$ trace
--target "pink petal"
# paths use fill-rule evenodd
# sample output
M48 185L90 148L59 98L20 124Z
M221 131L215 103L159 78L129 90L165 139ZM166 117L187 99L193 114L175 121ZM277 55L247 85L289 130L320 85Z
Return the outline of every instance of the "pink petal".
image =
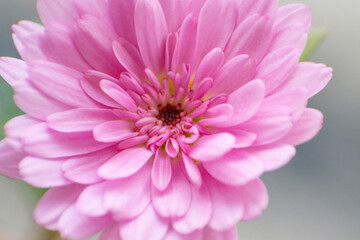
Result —
M62 160L53 160L37 158L28 156L21 161L19 165L20 173L25 181L34 186L40 188L45 188L61 186L67 185L71 183L70 181L65 178L61 167L64 161Z
M260 179L257 179L253 181L242 187L241 191L243 196L244 207L245 211L243 216L242 221L248 221L260 216L263 210L267 207L269 199L268 198L268 194L265 186Z
M105 228L113 222L110 216L96 217L98 218L89 217L81 214L77 211L75 206L73 205L66 210L62 215L59 220L57 227L63 238L80 239L86 238L91 236Z
M106 143L117 142L133 137L138 135L138 133L133 131L134 127L134 125L132 122L124 120L116 120L114 121L110 121L102 123L95 127L93 130L94 137L97 141Z
M296 68L298 63L299 58L301 53L299 49L290 46L286 46L279 49L267 55L261 62L257 67L257 71L256 78L262 79L266 87L266 95L272 91L278 87L282 83L288 79Z
M257 136L256 135L256 134L241 130L242 129L235 128L231 128L227 129L223 129L235 136L236 140L235 148L245 148L251 146L255 141Z
M202 80L208 77L212 77L222 66L224 61L224 54L221 48L215 48L208 53L207 53L201 61L197 70L194 80L192 84L193 87L197 87Z
M117 60L112 48L112 43L119 38L109 23L105 23L98 17L86 13L82 15L80 20L78 20L75 34L74 39L76 47L84 59L86 59L90 66L95 70L106 73L114 77L118 77L123 69ZM104 28L104 24L108 25Z
M208 126L217 127L225 125L224 122L226 123L233 116L234 110L233 106L227 103L223 103L225 104L220 104L208 109L201 117L205 117L197 123L202 126Z
M187 234L183 234L176 231L172 229L169 229L165 236L164 236L163 240L202 240L202 231L198 230Z
M48 62L38 62L29 69L29 73L33 84L40 90L47 95L63 103L76 107L97 107L96 103L91 100L84 92L81 88L79 81L82 77L81 73L69 68L63 66Z
M70 158L66 161L64 163L62 167L65 177L75 182L82 184L93 184L104 180L97 174L98 170L103 164L105 162L119 152L116 149L112 147L109 148L85 155Z
M0 74L8 84L14 87L17 84L23 82L27 77L28 79L28 75L26 71L27 65L24 61L18 59L5 57L1 57L0 60Z
M278 0L269 0L265 1L261 0L241 0L243 1L238 1L239 3L238 8L237 6L238 12L238 23L242 22L245 19L255 14L258 14L262 16L265 16L272 20L276 17L279 3L278 4Z
M202 185L202 178L198 167L193 159L192 159L187 155L183 152L182 153L182 157L184 165L185 170L190 181L195 185L199 187Z
M203 230L203 239L210 240L237 240L238 238L237 228L238 227L234 226L229 229L224 231L216 231L208 227Z
M135 7L135 26L136 34L140 52L144 61L146 67L157 73L159 73L164 66L164 56L165 42L168 31L166 20L160 4L158 1L138 0Z
M157 215L151 203L144 212L138 217L128 222L123 223L120 229L120 233L123 240L146 239L157 240L161 240L166 233L168 228L168 220Z
M106 179L110 179L123 178L128 177L137 172L140 168L144 166L153 155L153 153L142 146L138 147L135 147L124 150L119 153L111 158L103 165L99 168L98 174L102 177Z
M111 181L109 181L105 191L104 200L105 207L110 210L114 218L118 220L124 220L131 219L135 218L141 214L151 201L151 180L150 176L151 172L151 164L147 164L135 174L128 178Z
M227 185L221 183L214 179L210 176L206 176L206 180L208 188L210 193L210 197L212 202L212 216L208 225L211 228L217 231L223 231L228 229L238 222L243 216L244 212L244 206L241 193L239 187L234 187Z
M135 111L137 110L137 106L135 102L127 92L118 85L110 81L106 80L101 80L100 85L101 89L110 97L122 106L127 109L131 111Z
M46 60L66 66L72 68L81 72L84 72L90 68L89 64L86 61L81 55L75 45L73 37L73 29L60 23L54 23L49 24L42 36L40 36L39 43L37 47L46 58L46 59L39 57L39 60ZM34 46L28 46L23 50L33 59L29 59L29 61L34 61L34 57L32 52L28 53L29 50L33 51ZM27 41L27 43L29 38L33 36L30 36L26 39L22 39L23 42ZM61 36L61 38L58 37Z
M256 158L261 162L264 167L264 171L272 171L284 166L285 165L291 160L291 158L295 156L296 149L293 146L285 144L270 144L272 145L250 148L246 149L246 151L257 157Z
M207 95L212 96L216 95L220 93L226 93L228 94L233 92L245 84L252 80L255 74L255 67L256 69L255 63L253 59L246 55L238 55L226 63L218 72L215 76L213 76L214 81L214 85Z
M192 159L204 162L212 161L217 159L221 157L231 150L235 143L235 137L228 133L217 133L219 134L214 134L206 136L202 136L191 149L189 154Z
M7 142L14 148L19 151L22 151L22 147L21 138L24 132L28 128L38 123L40 123L41 122L27 115L22 115L14 118L13 118L7 122L4 128L7 138Z
M172 177L172 173L171 158L164 152L160 150L159 149L156 153L153 167L151 176L153 185L159 190L162 191L166 189L169 184Z
M107 185L107 182L103 182L101 183L95 184L87 186L81 193L79 197L76 202L75 206L77 211L81 214L83 214L90 217L98 217L106 215L107 213L104 202L104 197L105 189Z
M161 0L159 1L162 6L163 11L166 18L167 25L169 29L169 32L176 32L181 25L183 21L189 10L189 5L191 1L189 0Z
M307 39L308 35L304 26L298 23L296 23L286 27L278 29L277 30L276 28L277 32L274 32L272 41L268 51L272 52L283 47L288 45L293 46L297 48L302 51L305 47L307 42Z
M15 92L14 99L16 104L19 108L30 116L38 119L45 120L47 116L53 113L58 112L69 110L70 106L64 104L47 96L27 83L19 85L15 86Z
M108 239L115 240L121 240L120 235L120 228L119 224L115 224L112 226L110 226L104 230L102 232L98 239L99 240L110 240Z
M286 106L290 108L294 111L300 110L306 107L308 100L308 91L304 88L298 88L286 89L286 88L283 90L275 93L269 96L264 100L263 105L264 106L268 107L273 106Z
M24 145L24 149L27 153L38 157L51 158L64 157L84 154L92 152L105 148L110 145L96 142L93 138L92 133L62 133L56 132L48 128L45 123L41 123L28 128L24 134L22 140Z
M127 70L133 74L140 78L144 78L144 71L145 67L143 61L139 52L136 47L129 42L124 39L120 39L120 40L113 43L113 49L116 56L121 65Z
M257 63L261 60L268 49L270 43L272 38L272 23L267 17L258 15L253 15L240 24L235 30L230 39L226 47L225 51L226 59L230 59L238 55L242 54L246 54L252 58Z
M179 145L177 141L175 139L171 138L166 142L165 149L167 153L170 157L174 158L178 155L179 151Z
M100 82L104 79L110 80L111 81L115 82L119 81L116 79L112 79L112 77L104 74L101 74L100 76L99 72L93 71L88 71L84 76L84 78L80 79L80 83L82 88L89 97L102 104L113 108L119 108L122 106L121 105L107 95L101 90L100 86ZM101 75L106 75L104 76Z
M299 64L298 64L297 68L294 74L289 81L285 82L281 89L291 89L299 87L307 88L308 92L308 98L312 97L323 89L327 85L330 80L332 76L332 69L327 67L322 64L317 64L309 62L304 62Z
M184 233L190 233L196 230L200 230L206 226L210 220L212 212L212 206L211 201L208 190L205 184L204 184L198 189L193 186L191 188L191 203L189 209L185 215L180 218L173 219L172 224L174 228L177 232Z
M196 61L198 63L208 52L217 47L223 49L225 46L234 29L236 22L236 10L235 1L231 0L227 1L217 0L208 0L201 9L198 22L197 39L196 52L198 57Z
M64 112L59 112L51 115L47 117L47 125L51 128L57 131L64 132L81 132L92 131L94 127L104 122L114 120L117 118L111 110L103 109L94 109L78 108L74 109Z
M232 117L227 120L218 126L228 127L240 124L246 121L252 117L258 110L265 96L265 87L261 80L253 80L237 90L230 94L228 99L228 103L232 105L234 110Z
M184 174L180 168L179 164L176 164L173 168L171 181L165 190L160 191L153 185L152 192L152 202L154 207L156 211L160 216L170 218L168 217L174 218L184 216L188 210L190 206L191 200L191 190L190 185Z
M289 25L296 23L300 23L304 27L306 32L309 32L311 26L312 20L312 15L311 10L309 7L302 4L289 4L279 8L275 22L275 28L283 28Z
M252 155L240 149L235 149L230 152L222 157L221 160L203 163L204 167L208 173L218 180L226 184L236 186L245 184L250 181L260 176L264 171L262 163L258 159Z
M254 144L258 145L262 145L274 142L285 136L291 129L293 125L291 115L292 109L285 106L273 106L261 109L260 109L256 115L253 118L239 126L241 129L250 132L255 133L257 136L256 140Z
M191 14L189 14L184 20L181 26L179 34L179 38L176 46L174 52L172 63L172 69L175 71L180 71L183 64L188 64L192 63L193 60L196 43L197 25L197 19Z
M321 130L323 121L323 116L321 112L315 109L308 108L303 111L303 112L299 119L295 122L293 127L290 132L286 135L284 139L280 141L286 143L293 145L299 145L304 143L310 140L317 135L320 130Z
M71 25L74 24L78 16L76 9L73 6L71 1L57 0L55 0L50 3L49 1L45 0L39 0L37 3L37 7L41 20L45 25L54 21L61 22L65 24Z
M5 176L11 178L17 179L21 179L22 178L20 174L19 173L18 163L26 156L22 153L17 151L8 143L6 139L1 141L0 142L0 173Z
M52 188L45 193L38 203L35 210L34 214L34 218L36 222L40 225L45 227L51 230L56 230L58 220L67 208L68 209L76 200L80 193L83 189L83 186L74 184L75 185L71 185L62 187L56 187Z

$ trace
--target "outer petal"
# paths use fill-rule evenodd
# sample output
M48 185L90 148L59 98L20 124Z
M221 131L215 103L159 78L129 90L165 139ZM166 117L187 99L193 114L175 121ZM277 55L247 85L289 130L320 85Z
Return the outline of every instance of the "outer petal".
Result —
M189 233L194 231L199 230L206 226L210 220L212 212L212 206L210 196L206 185L204 184L198 189L192 185L191 190L191 203L188 211L183 217L174 219L172 221L173 228L177 231L181 233Z
M112 223L112 218L109 216L94 218L82 215L77 211L75 206L73 205L66 210L62 215L59 220L57 227L63 238L67 238L76 239L81 239L89 237L100 231L105 228Z
M151 203L147 208L141 215L134 219L128 222L125 222L120 229L121 237L125 240L141 240L146 239L157 240L161 240L166 233L168 228L168 220L158 216L154 209Z
M137 172L140 168L144 166L149 159L153 156L153 153L141 145L140 147L135 147L124 150L119 153L108 160L105 164L101 166L98 172L100 176L106 179L112 179L128 177Z
M163 240L202 240L202 231L198 230L188 234L182 234L178 232L173 230L174 229L169 229L165 236L164 236Z
M83 77L81 73L69 68L56 64L48 62L36 62L35 65L32 65L29 70L30 77L33 84L44 93L50 97L68 105L76 107L94 107L98 106L84 93L85 92L81 89L79 80Z
M79 197L76 202L75 206L77 211L81 214L91 217L96 217L103 216L108 213L107 212L107 208L106 210L104 202L104 197L105 189L107 185L107 182L101 182L101 183L90 185L85 188L81 193Z
M162 70L164 66L165 48L165 42L168 32L167 26L166 22L165 17L160 4L158 1L142 0L138 0L135 7L135 27L138 44L140 52L144 61L146 67L151 69L154 72L158 73Z
M220 133L214 134L208 136L204 136L200 138L192 148L189 155L194 159L200 161L206 162L215 160L221 157L232 149L235 143L235 137L228 133Z
M209 176L205 179L207 179L207 183L210 194L211 199L213 208L213 212L208 226L218 231L223 231L228 229L238 222L243 216L244 212L244 205L240 190L241 189L222 184Z
M323 116L321 112L315 109L312 109L309 108L305 109L301 116L294 124L294 126L285 138L280 141L286 143L293 145L299 145L310 140L311 139L316 136L322 127L323 120Z
M75 184L69 186L52 188L46 192L39 202L35 210L34 217L35 221L40 225L45 227L51 230L56 230L57 223L59 219L66 209L68 209L75 201L84 187L79 185Z
M0 141L0 173L5 176L8 177L17 179L21 179L21 177L19 173L18 165L21 160L26 156L22 153L15 150L6 140L4 140Z
M167 24L169 29L169 32L176 32L180 26L183 21L189 10L189 7L191 0L160 0L159 2L161 3L165 17L166 17Z
M31 155L40 157L49 158L65 157L84 154L97 151L97 150L104 149L110 145L96 142L93 138L91 133L59 133L52 130L47 127L45 123L40 123L29 128L24 134L22 139L24 146L24 150Z
M55 0L51 2L47 0L39 0L37 3L37 7L41 20L45 25L54 21L61 22L65 24L72 25L76 20L79 17L77 12L72 3L72 1L68 0Z
M302 4L289 4L279 8L275 22L275 28L281 28L285 27L294 23L299 23L303 25L303 26L306 30L306 32L309 32L311 26L312 20L312 15L311 10L309 7Z
M268 49L270 42L272 38L272 23L267 17L256 15L250 17L238 26L232 35L226 47L225 51L226 59L230 59L238 55L242 54L246 54L252 58L257 63L260 61Z
M208 52L217 47L224 48L230 37L234 29L236 22L236 9L235 2L232 0L225 1L219 0L208 0L201 9L198 22L197 39L197 58L196 63L198 63Z
M81 132L92 131L95 126L100 124L106 121L116 120L117 118L111 110L103 109L96 109L76 108L78 109L73 109L65 112L61 112L53 114L47 117L47 122L49 127L57 131L64 132Z
M263 166L261 162L257 158L250 154L242 150L238 149L235 149L223 156L219 160L210 162L202 163L207 172L210 173L213 177L226 184L236 186L245 184L250 181L260 176L263 172Z
M278 8L279 5L278 0L269 0L265 1L261 0L242 0L237 4L239 4L237 8L238 10L238 23L242 22L245 19L250 16L254 14L258 14L264 16L265 16L272 20L276 17Z
M26 71L27 64L23 61L18 59L5 57L1 57L0 60L0 74L8 84L14 87L18 82L23 82L28 76L28 75Z
M102 231L101 235L99 236L98 240L121 240L120 236L120 232L119 228L120 228L119 224L115 224L115 225L109 227Z
M62 168L65 173L65 177L75 182L82 184L93 184L99 182L103 180L98 174L98 170L103 163L119 152L114 148L109 148L85 155L70 158L63 164Z
M283 84L280 89L291 89L299 87L307 88L308 92L308 98L312 97L323 89L327 85L330 80L332 76L332 69L327 67L322 64L317 64L309 62L303 62L298 65L296 70L294 74L291 79Z
M136 173L130 177L113 181L109 181L105 191L105 207L111 211L114 218L118 220L126 220L130 219L135 218L141 214L151 201L151 180L150 176L151 170L151 164L147 164L140 170Z
M97 126L93 129L94 138L99 142L109 143L122 141L132 137L134 137L138 135L139 134L133 131L134 127L134 125L132 122L124 120L116 120L114 121L110 121L102 123Z
M203 239L206 240L238 240L237 227L235 226L232 227L228 229L230 230L220 231L216 231L210 228L205 228L203 231Z
M267 191L265 186L260 179L257 179L247 184L246 186L242 187L242 192L245 210L244 215L242 219L243 221L247 221L255 218L260 216L263 210L267 207L268 203L268 196Z
M67 185L71 183L70 181L65 178L61 167L64 161L62 160L53 160L37 158L28 156L21 161L19 165L20 173L25 181L34 186L41 188L45 188L61 186Z
M169 218L180 217L185 215L189 208L191 200L191 193L190 184L186 178L178 163L173 168L171 181L168 186L164 191L160 191L153 185L152 196L153 205L155 209L160 216Z

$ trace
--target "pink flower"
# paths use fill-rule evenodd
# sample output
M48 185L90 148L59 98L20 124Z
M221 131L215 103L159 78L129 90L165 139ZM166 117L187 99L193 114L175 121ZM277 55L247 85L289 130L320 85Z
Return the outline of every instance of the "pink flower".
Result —
M3 175L24 180L33 186L50 189L40 201L35 211L35 221L47 229L59 231L66 238L79 239L101 232L100 240L162 240L188 239L195 240L228 240L237 239L235 223L257 218L268 204L267 191L259 177L265 172L274 170L286 164L295 154L294 146L306 142L317 134L321 127L323 118L321 112L306 107L308 99L321 90L330 81L332 69L311 62L297 63L304 48L311 22L310 9L298 3L279 8L276 0L90 0L38 0L38 10L44 26L24 21L14 27L14 41L23 59L0 58L0 73L14 89L16 103L26 113L9 121L5 127L7 138L0 143L0 171Z

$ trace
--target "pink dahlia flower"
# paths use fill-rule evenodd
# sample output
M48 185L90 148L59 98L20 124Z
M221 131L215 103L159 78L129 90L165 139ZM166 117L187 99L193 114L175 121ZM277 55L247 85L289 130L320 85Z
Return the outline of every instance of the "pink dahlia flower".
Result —
M304 48L311 22L310 9L298 3L279 8L276 0L38 0L38 10L44 26L24 20L14 27L14 41L23 59L0 58L0 73L14 89L16 103L26 113L9 121L5 127L7 138L0 143L0 172L5 176L22 179L35 187L50 188L40 201L35 211L35 221L47 229L59 231L65 238L82 239L101 231L100 240L173 240L177 239L206 240L232 240L237 238L235 223L257 218L268 204L267 191L259 177L265 172L280 168L296 154L294 146L303 143L316 135L322 126L323 115L315 109L306 108L308 99L321 90L331 78L331 69L309 62L297 63Z

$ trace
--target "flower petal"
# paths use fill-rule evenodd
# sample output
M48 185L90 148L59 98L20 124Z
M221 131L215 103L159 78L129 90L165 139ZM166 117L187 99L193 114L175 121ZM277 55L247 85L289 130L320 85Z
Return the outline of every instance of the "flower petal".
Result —
M166 233L168 228L168 220L157 215L151 203L142 214L136 218L128 222L124 222L120 228L120 232L122 239L127 240L142 239L161 240Z
M257 179L253 181L242 187L241 191L243 196L244 208L245 209L244 214L242 221L248 221L260 216L263 210L267 207L269 199L268 198L268 194L265 186L260 179Z
M170 228L164 237L163 240L202 240L202 231L198 230L187 234L183 234L176 231L171 228Z
M206 136L202 136L191 149L189 154L192 159L204 162L216 160L224 155L232 149L235 143L235 137L228 133L217 133L219 134L214 134Z
M92 152L105 148L109 146L109 144L99 143L94 140L91 133L62 133L56 132L48 128L45 123L41 123L28 128L24 134L22 139L24 146L24 150L29 154L33 156L48 158L66 157L84 154Z
M206 185L204 184L198 189L192 185L191 190L191 203L188 211L183 217L179 218L173 219L172 224L174 228L177 232L184 233L190 233L196 230L200 230L207 225L210 220L212 212L212 206L210 196Z
M156 153L153 167L151 176L153 185L159 190L162 191L166 189L169 184L172 177L172 173L171 158L164 152L160 150L159 149Z
M74 109L64 112L59 112L51 115L47 117L47 123L49 127L57 131L64 132L81 132L92 131L94 127L104 122L114 120L117 118L111 110L103 109L96 109L78 108Z
M38 203L35 210L34 214L34 218L36 222L40 225L45 227L50 230L56 230L59 219L66 209L68 209L76 200L80 193L84 187L80 185L74 184L68 186L60 187L56 187L52 188L45 193Z
M124 120L117 120L113 121L110 121L102 123L96 126L93 130L94 137L97 141L106 143L117 142L128 139L129 138L134 137L138 135L138 133L133 131L134 125L132 122Z
M103 216L107 214L107 209L105 208L104 201L104 197L105 189L107 185L107 182L103 182L97 184L89 185L82 191L77 200L75 206L77 211L81 214L83 214L90 217L98 217Z
M98 174L102 177L106 179L110 179L123 178L128 177L137 172L140 168L144 166L149 159L153 156L153 153L142 146L138 147L135 147L124 150L114 156L99 168Z
M238 239L237 228L235 225L228 230L222 231L216 231L208 227L203 230L203 239L210 240L236 240Z
M172 168L172 177L170 182L166 189L160 192L154 185L152 191L152 202L155 209L158 214L163 217L170 218L174 218L184 216L188 210L190 206L191 200L191 193L190 184L186 178L178 163Z
M111 181L109 180L106 188L104 197L105 201L105 207L110 210L114 218L118 220L126 220L135 218L141 214L151 201L151 164L146 164L144 167L130 177Z
M20 179L22 178L19 172L18 164L25 156L26 155L22 153L17 151L8 143L6 139L0 141L0 173L5 176L8 177L16 179Z
M135 111L137 110L137 106L135 102L127 92L118 85L110 81L106 80L101 80L100 85L101 89L110 97L122 106L127 109L131 111Z
M44 159L28 156L21 161L19 165L20 173L22 176L24 181L36 187L41 188L45 188L62 186L67 185L72 182L64 177L64 174L61 168L62 164L63 164L64 160L54 160Z
M158 1L138 0L135 7L135 28L139 49L143 59L146 67L151 69L154 72L159 73L164 68L165 48L165 42L168 32L167 24L165 18L164 13L160 4Z
M226 47L225 51L226 59L230 59L236 56L236 55L245 54L251 57L257 63L261 60L268 49L270 43L272 39L272 22L267 17L259 15L253 15L240 24L235 30L232 35Z
M185 170L190 181L195 185L199 187L202 185L202 178L198 167L193 159L192 159L187 155L183 152L182 153L182 158L184 165Z

